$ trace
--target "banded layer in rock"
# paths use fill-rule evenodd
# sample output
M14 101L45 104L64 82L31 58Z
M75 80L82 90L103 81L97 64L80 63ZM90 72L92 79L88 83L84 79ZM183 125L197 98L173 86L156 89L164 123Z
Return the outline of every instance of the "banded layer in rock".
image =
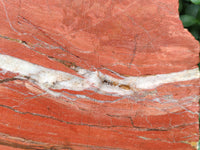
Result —
M84 0L72 1L68 0L46 1L33 0L29 1L22 1L0 0L0 91L0 149L102 149L115 149L154 150L159 149L190 150L197 149L198 135L199 85L199 72L197 67L199 48L199 44L189 32L184 29L178 15L178 0L163 1L159 0L142 0L104 1L100 0L90 1Z

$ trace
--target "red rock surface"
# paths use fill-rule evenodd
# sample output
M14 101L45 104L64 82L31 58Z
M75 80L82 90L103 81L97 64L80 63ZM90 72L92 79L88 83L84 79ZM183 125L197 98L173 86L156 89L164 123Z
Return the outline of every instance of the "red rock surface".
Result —
M159 0L125 0L121 1L103 0L66 0L48 1L32 0L26 1L0 0L0 53L16 57L41 66L70 73L79 76L71 66L76 66L93 71L98 71L120 79L124 76L138 76L164 74L196 68L198 62L199 44L188 31L184 29L178 15L178 0L163 1ZM47 93L28 79L15 79L18 74L0 71L0 149L10 150L15 149L82 149L119 149L142 150L191 150L196 149L199 136L198 111L199 79L164 84L154 89L137 91L131 96L122 96L104 95L91 90L75 91L63 89L57 91L68 97L55 97ZM76 95L83 95L81 98Z

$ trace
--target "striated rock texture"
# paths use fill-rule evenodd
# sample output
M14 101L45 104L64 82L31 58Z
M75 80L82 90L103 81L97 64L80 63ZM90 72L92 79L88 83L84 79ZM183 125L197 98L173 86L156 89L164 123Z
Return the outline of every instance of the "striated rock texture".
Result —
M82 150L110 150L114 149L125 150L196 150L199 137L198 118L199 102L199 72L197 67L199 50L199 44L186 29L184 29L178 15L178 0L114 0L33 0L0 0L0 124L0 149L9 150L33 149L42 150L46 149L57 150L63 149Z

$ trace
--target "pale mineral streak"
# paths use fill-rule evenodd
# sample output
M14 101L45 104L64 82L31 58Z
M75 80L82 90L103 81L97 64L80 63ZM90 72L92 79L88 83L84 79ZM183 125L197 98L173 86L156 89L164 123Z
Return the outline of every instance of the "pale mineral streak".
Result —
M25 77L29 79L33 82L38 85L44 90L53 95L58 96L60 95L55 93L48 89L65 89L77 91L81 91L87 89L97 91L98 93L105 94L126 95L131 95L136 90L153 89L163 84L191 80L199 78L199 72L198 68L194 69L186 70L179 72L170 73L166 74L151 75L143 77L124 77L124 79L117 79L107 75L105 75L100 72L95 71L95 72L80 68L77 68L77 73L84 77L82 78L78 77L74 75L64 72L43 67L23 60L7 55L0 54L0 67L3 71L7 71L15 73L19 73L20 77Z

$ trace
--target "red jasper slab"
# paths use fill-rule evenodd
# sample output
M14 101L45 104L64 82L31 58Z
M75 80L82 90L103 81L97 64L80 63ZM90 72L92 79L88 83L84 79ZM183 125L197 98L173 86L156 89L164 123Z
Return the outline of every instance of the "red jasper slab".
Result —
M178 0L170 0L166 1L158 0L84 0L63 0L51 1L31 0L27 1L19 0L0 0L0 54L12 56L44 67L69 73L78 77L84 78L72 68L77 67L92 71L97 71L115 78L120 79L131 76L144 76L160 74L167 74L196 68L199 60L199 43L194 38L183 26L179 18L178 7ZM27 78L17 78L21 75L11 71L0 70L0 149L5 150L36 149L40 150L47 149L57 150L61 149L86 150L120 149L125 150L196 150L199 137L199 103L199 79L168 83L164 84L153 89L143 90L136 90L132 95L126 96L103 94L89 89L78 91L67 89L49 89L55 92L61 93L65 96L55 97Z

